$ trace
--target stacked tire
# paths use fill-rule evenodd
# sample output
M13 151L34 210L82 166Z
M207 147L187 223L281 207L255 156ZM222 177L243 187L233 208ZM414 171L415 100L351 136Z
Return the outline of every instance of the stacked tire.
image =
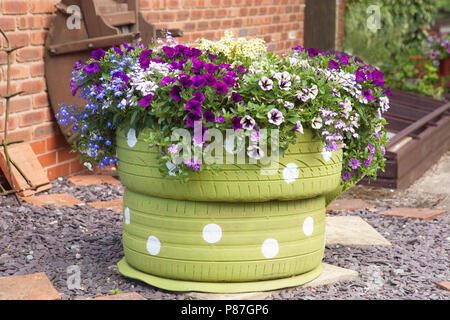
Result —
M123 242L125 260L118 270L123 274L169 290L186 290L185 283L190 283L189 290L216 292L236 292L269 289L301 284L319 275L325 242L325 197L339 186L341 174L342 152L324 152L323 143L308 130L300 136L298 143L290 147L277 163L277 169L270 174L263 173L266 167L254 164L224 164L217 175L204 171L191 174L189 182L183 184L173 177L164 177L159 173L157 156L160 150L149 147L142 137L145 133L137 137L132 128L129 132L117 131L118 168L121 181L125 185L124 206ZM281 279L297 279L288 284ZM248 283L254 284L250 290Z

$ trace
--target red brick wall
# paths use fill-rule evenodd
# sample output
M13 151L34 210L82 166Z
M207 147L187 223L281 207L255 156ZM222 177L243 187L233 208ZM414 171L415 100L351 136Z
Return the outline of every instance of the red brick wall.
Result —
M141 10L147 20L155 23L158 28L182 28L185 34L180 41L187 42L192 42L199 38L218 39L223 35L224 30L233 30L237 36L262 38L266 41L270 51L281 52L295 45L303 43L303 24L304 0L182 0L141 0Z
M10 140L24 140L30 143L47 173L50 179L71 174L83 169L76 158L76 154L69 154L70 148L63 138L53 119L53 114L49 106L45 83L43 58L45 38L55 9L54 4L60 0L0 0L0 26L8 35L13 46L25 46L12 55L12 92L23 90L23 94L11 100L11 111L9 124ZM223 34L224 30L231 29L239 36L263 38L267 43L269 50L280 53L293 46L303 43L304 0L140 0L141 10L148 21L155 23L158 28L182 28L185 35L178 41L192 43L198 38L219 39ZM4 95L6 90L6 54L0 54L0 95ZM0 130L3 130L5 101L0 99ZM0 133L0 141L4 134Z

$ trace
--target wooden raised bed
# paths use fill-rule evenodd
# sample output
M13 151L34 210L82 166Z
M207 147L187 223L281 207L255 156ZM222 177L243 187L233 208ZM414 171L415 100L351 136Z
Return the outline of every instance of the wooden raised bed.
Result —
M409 187L413 182L424 174L444 153L450 149L450 102L446 100L436 100L431 98L393 89L390 108L384 116L388 122L387 130L392 136L387 145L385 172L379 172L377 180L372 181L366 178L359 183L366 185L403 189Z

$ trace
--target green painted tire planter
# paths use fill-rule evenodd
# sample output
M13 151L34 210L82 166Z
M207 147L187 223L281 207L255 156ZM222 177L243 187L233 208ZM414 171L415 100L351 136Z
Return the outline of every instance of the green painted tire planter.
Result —
M218 177L206 171L191 175L189 183L183 184L171 177L162 177L159 172L156 157L160 150L151 148L140 138L126 136L123 131L117 133L118 169L121 180L125 186L124 205L123 243L125 257L118 264L119 272L128 277L140 280L154 286L173 291L198 291L223 293L270 290L301 285L321 275L325 242L325 211L328 195L337 192L341 180L342 152L334 152L330 155L322 154L323 144L306 129L299 143L290 148L280 160L280 167L274 175L260 175L261 165L223 165Z
M142 280L153 285L160 282L169 282L163 288L170 290L184 290L184 285L189 284L190 290L201 290L220 292L233 292L248 291L248 286L263 290L249 283L274 280L265 284L270 289L281 288L277 280L294 277L291 281L293 286L309 281L312 275L318 276L324 251L325 217L325 197L319 197L294 201L274 201L263 203L232 203L198 202L159 198L136 193L126 188L124 196L123 246L126 259L119 270L124 275ZM214 285L204 287L208 282ZM221 285L214 291L217 283Z
M305 199L329 193L336 189L339 185L341 180L342 158L342 151L332 152L330 157L322 153L323 143L313 136L312 130L305 130L305 134L299 136L300 141L288 149L283 157L280 157L279 168L270 175L261 175L261 169L265 166L249 164L237 165L224 164L217 176L212 173L204 171L192 174L188 183L182 184L176 179L172 177L163 177L159 172L156 158L160 151L156 149L149 148L140 135L137 139L133 137L131 141L123 131L118 131L117 138L118 169L122 183L133 191L151 196L172 199L197 201L246 202L258 202L274 200L292 200Z

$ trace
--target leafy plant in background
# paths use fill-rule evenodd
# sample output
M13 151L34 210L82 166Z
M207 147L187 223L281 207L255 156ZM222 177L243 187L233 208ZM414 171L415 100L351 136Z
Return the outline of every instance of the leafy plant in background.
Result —
M385 81L392 87L440 98L443 88L437 73L439 65L437 59L443 58L448 50L448 40L437 41L429 37L428 30L440 4L433 0L348 0L345 21L345 38L342 50L350 54L358 56L368 63L376 66L385 73ZM379 29L373 30L369 29L368 22L371 13L367 11L369 7L375 5L380 9L379 20ZM412 56L424 56L423 59L411 59ZM439 54L435 54L439 47Z

